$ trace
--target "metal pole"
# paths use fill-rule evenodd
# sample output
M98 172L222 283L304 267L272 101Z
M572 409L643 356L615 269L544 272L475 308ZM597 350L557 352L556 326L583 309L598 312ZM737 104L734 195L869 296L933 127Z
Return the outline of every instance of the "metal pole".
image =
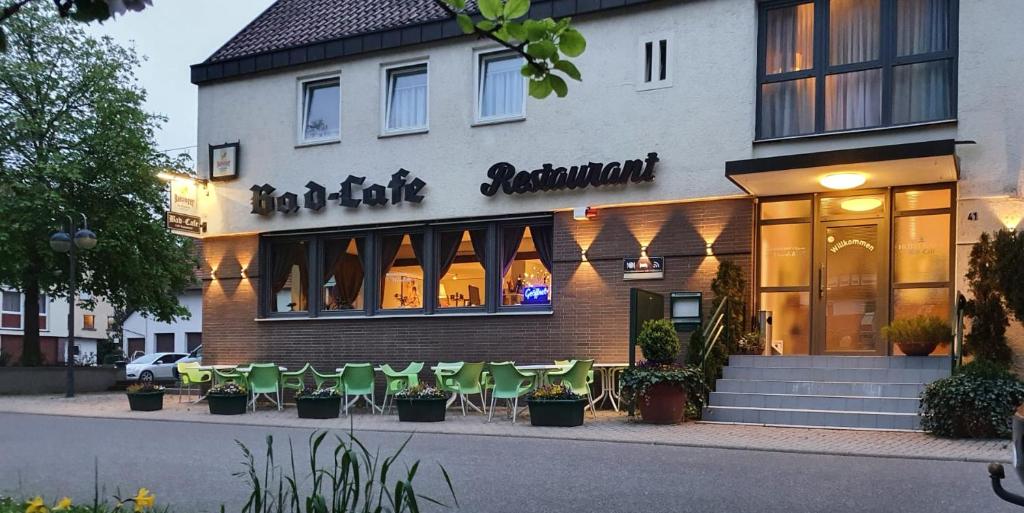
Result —
M74 397L74 352L75 332L74 328L75 314L76 278L76 245L73 239L69 251L69 279L68 302L68 340L66 350L66 392L65 396L69 398ZM72 234L75 232L74 227L74 223L71 223L70 229Z

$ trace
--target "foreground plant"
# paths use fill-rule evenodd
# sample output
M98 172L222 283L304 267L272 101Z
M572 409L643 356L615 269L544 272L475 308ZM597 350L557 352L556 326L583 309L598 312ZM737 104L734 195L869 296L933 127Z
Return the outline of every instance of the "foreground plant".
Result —
M1024 402L1024 383L1004 367L990 362L974 361L960 368L952 376L933 382L926 387L921 399L921 427L926 431L939 436L962 438L1009 438L1011 434L1012 419L1015 409Z
M115 496L116 503L112 506L100 501L98 491L91 504L85 505L75 505L70 497L65 496L55 501L52 506L40 495L26 501L20 501L7 497L0 497L0 513L46 513L57 512L80 513L145 513L153 511L156 506L155 497L147 488L140 488L134 497L122 499Z

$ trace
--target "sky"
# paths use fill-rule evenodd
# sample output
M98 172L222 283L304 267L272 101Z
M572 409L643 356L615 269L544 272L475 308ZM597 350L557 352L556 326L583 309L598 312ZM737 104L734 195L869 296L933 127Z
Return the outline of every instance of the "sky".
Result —
M145 108L150 112L169 118L155 135L157 147L162 151L185 148L170 154L186 152L195 157L197 125L197 87L190 82L189 66L203 61L271 4L274 0L154 0L153 5L137 13L132 12L102 24L92 23L85 30L93 36L109 36L123 46L134 47L139 55L145 58L136 74L140 83L148 92Z

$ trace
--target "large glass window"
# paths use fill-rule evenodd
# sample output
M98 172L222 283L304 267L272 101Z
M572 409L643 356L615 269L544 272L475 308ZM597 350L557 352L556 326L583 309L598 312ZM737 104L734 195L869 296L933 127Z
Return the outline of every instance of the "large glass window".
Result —
M525 86L525 80L520 71L525 61L520 57L510 53L493 53L480 56L478 84L478 117L480 121L486 121L521 118L524 114Z
M321 281L322 303L322 311L356 311L364 309L364 292L365 272L363 263L365 252L365 239L361 237L347 237L334 239L324 239L322 245Z
M808 354L810 350L810 297L811 275L812 205L809 198L762 201L759 206L759 271L760 309L770 312L772 331L768 340L771 354Z
M487 229L470 229L469 230L439 231L436 237L437 254L436 261L440 279L437 292L437 308L464 308L481 307L486 304L486 281Z
M397 233L380 236L380 292L378 307L382 309L423 309L424 279L424 233Z
M290 312L308 312L308 255L309 250L307 240L275 242L271 244L269 253L270 265L268 269L271 299L269 303L269 311L277 313Z
M302 142L314 142L336 140L340 135L340 83L338 78L305 82L302 86L302 104L300 138Z
M387 87L385 121L385 132L396 132L422 130L427 128L428 104L428 82L427 65L423 64L409 67L389 69L387 73Z
M811 0L793 5L790 1L763 2L761 15L760 98L758 138L772 138L942 120L954 118L956 55L951 43L955 39L953 19L954 0ZM814 55L814 47L826 50L825 56Z
M501 231L502 293L502 305L549 305L551 301L552 229L550 225L532 225L530 226L506 226Z

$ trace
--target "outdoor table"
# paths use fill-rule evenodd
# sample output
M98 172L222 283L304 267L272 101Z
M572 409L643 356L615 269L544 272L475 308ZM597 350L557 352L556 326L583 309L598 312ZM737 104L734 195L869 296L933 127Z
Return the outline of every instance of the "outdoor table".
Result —
M548 384L547 379L547 375L549 372L562 370L567 368L566 366L562 366L551 364L538 364L536 365L515 365L515 368L521 371L528 371L534 373L534 386L537 387Z
M605 400L609 401L616 412L619 412L618 405L621 401L618 391L615 375L628 367L627 363L594 363L593 369L599 371L601 382L601 392L598 396L594 398L594 404L599 405Z

